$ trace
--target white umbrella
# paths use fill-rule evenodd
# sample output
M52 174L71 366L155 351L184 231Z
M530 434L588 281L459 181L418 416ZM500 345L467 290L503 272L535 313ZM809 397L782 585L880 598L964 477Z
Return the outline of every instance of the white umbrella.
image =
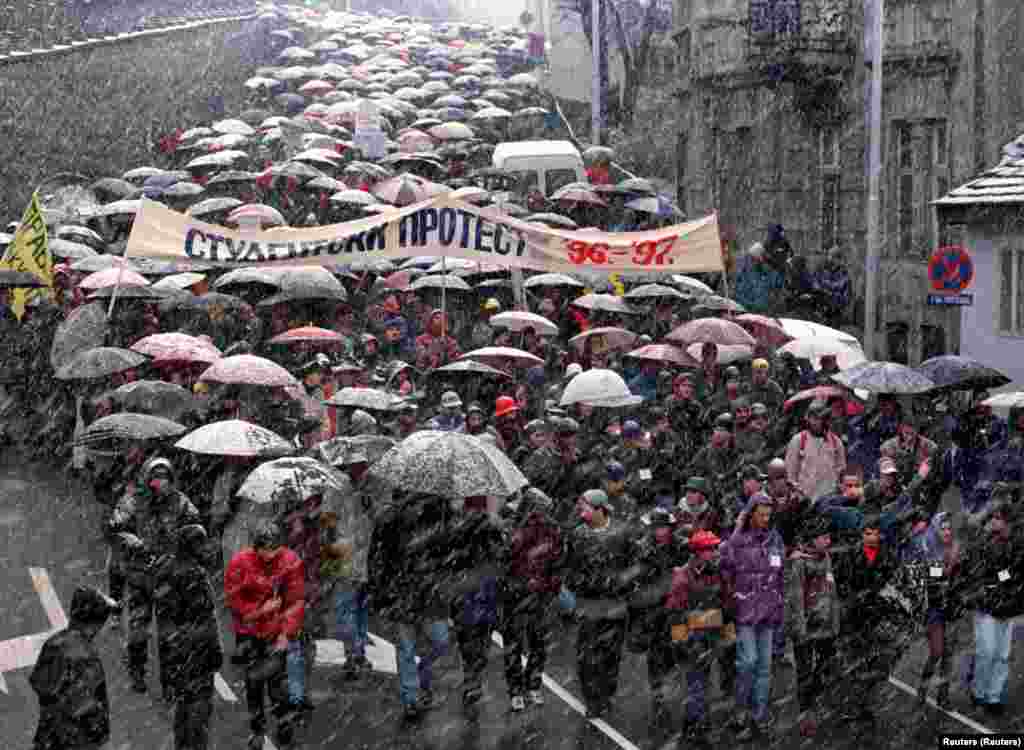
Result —
M754 348L746 345L717 345L717 363L721 365L725 365L754 358L753 357ZM695 343L686 348L687 353L698 361L702 360L702 344Z
M787 352L798 358L810 360L816 370L821 370L821 357L834 354L838 367L844 370L866 361L863 351L847 343L830 338L820 337L794 339L778 349L780 353Z
M784 331L795 339L805 339L815 337L821 337L844 343L859 349L863 347L856 337L843 331L810 321L786 318L777 318Z
M670 277L670 282L695 295L700 296L713 294L714 290L706 284L694 278L685 275L675 274Z
M184 436L174 446L196 454L243 457L257 457L284 456L294 452L295 447L277 433L258 425L242 420L233 419L220 421L205 425Z
M287 507L296 501L301 502L315 495L325 495L329 493L345 493L351 485L344 476L322 463L310 457L287 457L264 463L254 469L239 489L236 495L257 504L275 503Z
M190 272L185 272L168 276L152 284L153 288L159 289L186 290L190 287L201 282L206 278L205 274Z
M489 321L492 326L508 329L517 333L529 328L541 335L558 335L558 326L545 317L532 313L520 311L509 311L501 313L492 316Z
M583 288L585 284L567 275L558 273L542 273L526 279L523 283L524 288L531 288L553 286L565 286Z
M520 366L526 367L544 364L544 360L528 352L512 347L493 347L484 347L464 354L460 359L473 359L499 367L505 363L511 362Z
M633 405L643 402L643 397L631 393L623 378L612 370L600 369L592 369L575 376L567 385L560 401L560 406L567 406L578 403L599 407L617 407Z

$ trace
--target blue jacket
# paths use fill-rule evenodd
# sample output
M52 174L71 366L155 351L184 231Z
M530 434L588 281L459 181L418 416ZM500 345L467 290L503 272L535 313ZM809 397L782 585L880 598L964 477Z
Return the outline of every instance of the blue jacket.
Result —
M754 264L739 273L736 279L735 300L752 313L768 313L772 306L773 296L779 294L784 286L784 279L780 273L764 263Z
M628 382L628 388L633 394L642 396L646 400L655 400L657 397L657 376L642 373L637 376Z

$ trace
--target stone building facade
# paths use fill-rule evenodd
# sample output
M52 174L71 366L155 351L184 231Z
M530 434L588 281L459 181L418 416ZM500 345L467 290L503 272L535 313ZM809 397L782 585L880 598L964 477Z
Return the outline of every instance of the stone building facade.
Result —
M741 251L765 237L770 224L783 224L795 250L815 263L835 243L845 250L857 293L850 328L863 326L864 264L866 240L865 97L870 68L866 61L864 3L860 0L675 0L674 35L677 52L677 94L684 124L677 139L678 204L692 216L718 209L725 236ZM1024 116L1024 93L1019 74L1024 57L1024 14L1013 0L885 0L883 93L882 262L879 277L879 350L868 355L912 362L959 348L959 311L927 306L927 259L934 248L957 240L958 227L940 225L931 202L994 161L1002 144L1016 136Z

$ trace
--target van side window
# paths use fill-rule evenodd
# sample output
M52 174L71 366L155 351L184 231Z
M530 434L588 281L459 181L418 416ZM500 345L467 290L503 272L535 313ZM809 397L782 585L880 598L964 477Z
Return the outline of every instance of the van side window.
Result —
M545 172L547 192L549 196L561 188L569 184L577 181L577 175L574 169L552 169Z

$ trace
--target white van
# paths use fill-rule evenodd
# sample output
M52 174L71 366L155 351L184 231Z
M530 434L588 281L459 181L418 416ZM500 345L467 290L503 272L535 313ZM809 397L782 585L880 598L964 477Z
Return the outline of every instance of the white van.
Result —
M548 197L562 187L571 183L587 181L582 155L569 141L517 141L498 144L493 152L492 163L494 167L505 170L517 178L518 182L515 192L524 195L536 188Z

